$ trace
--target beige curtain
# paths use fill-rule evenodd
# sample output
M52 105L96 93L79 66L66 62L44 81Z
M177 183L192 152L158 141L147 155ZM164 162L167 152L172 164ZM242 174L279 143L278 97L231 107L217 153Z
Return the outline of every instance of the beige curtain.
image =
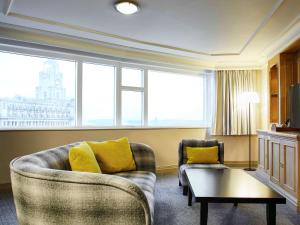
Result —
M257 91L257 87L256 83L258 72L257 70L224 70L216 72L216 106L214 122L212 133L214 135L243 135L248 134L249 121L248 120L249 109L247 105L241 104L239 97L243 92L250 91ZM251 104L251 133L255 133L256 129L256 108L255 104Z

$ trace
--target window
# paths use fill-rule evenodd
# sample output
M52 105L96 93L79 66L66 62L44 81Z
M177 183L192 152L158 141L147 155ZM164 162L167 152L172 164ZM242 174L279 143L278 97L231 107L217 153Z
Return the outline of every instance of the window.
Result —
M142 71L138 69L126 68L122 68L122 86L140 87L143 87L143 76Z
M10 128L14 127L18 128L27 127L66 127L75 125L75 62L62 60L58 60L47 58L29 56L0 52L0 128Z
M122 91L122 125L133 126L141 126L143 122L142 119L142 94L141 92L129 91Z
M128 68L122 68L122 72L121 74L122 78L121 93L121 106L122 104L121 111L121 125L126 126L139 126L143 125L143 108L144 86L143 71L138 69Z
M149 126L198 126L203 125L204 115L204 84L203 77L198 75L188 75L171 73L154 71L150 70L148 73L148 121Z
M83 63L82 70L83 68L82 74L83 78L82 79L82 126L114 126L115 104L115 67L111 66L91 64L87 63Z
M184 73L169 69L158 71L153 67L144 66L110 60L98 59L94 57L53 52L48 52L37 49L22 49L17 47L5 47L5 52L11 49L18 53L0 52L0 129L39 128L86 127L177 127L185 126L190 127L210 126L213 117L214 89L214 78L213 73L206 71Z

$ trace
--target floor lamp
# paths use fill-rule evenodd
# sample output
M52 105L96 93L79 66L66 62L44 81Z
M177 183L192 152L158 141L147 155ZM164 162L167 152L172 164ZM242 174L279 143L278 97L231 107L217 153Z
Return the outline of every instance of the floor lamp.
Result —
M249 162L248 168L244 168L244 170L249 171L255 171L256 169L251 167L251 104L257 103L259 102L259 98L257 93L255 92L244 92L243 94L242 92L241 98L242 104L247 104L249 108L248 107L249 112L248 117L248 123L249 121L248 127L249 145L249 159L248 164Z

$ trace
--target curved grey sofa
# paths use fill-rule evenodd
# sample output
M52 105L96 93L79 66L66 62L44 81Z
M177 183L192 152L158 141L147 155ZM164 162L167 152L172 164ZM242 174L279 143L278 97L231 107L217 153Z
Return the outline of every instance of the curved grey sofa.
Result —
M154 154L150 147L141 144L130 143L136 165L137 171L124 172L111 175L70 171L70 166L68 158L68 154L69 148L80 143L74 143L25 156L15 159L10 163L11 177L12 186L18 221L20 225L65 225L87 225L97 225L101 224L112 225L153 225L154 203L154 191L156 178L155 173L155 159Z

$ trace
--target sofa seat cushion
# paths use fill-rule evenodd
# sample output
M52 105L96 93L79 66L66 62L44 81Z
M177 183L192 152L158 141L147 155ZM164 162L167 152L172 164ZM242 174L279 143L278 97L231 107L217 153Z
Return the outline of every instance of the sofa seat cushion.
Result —
M153 194L155 194L154 193L156 178L155 174L151 172L145 171L133 171L129 172L126 172L116 173L113 175L117 175L130 180L139 186L144 192L147 191Z
M147 199L149 205L151 216L151 220L153 224L154 218L154 192L155 188L156 176L154 173L146 171L130 171L132 172L127 172L115 173L114 175L120 176L124 178L128 179L135 183L144 193Z
M183 186L187 186L187 182L185 172L184 174L185 169L192 168L198 168L196 169L205 168L220 169L229 168L223 164L184 164L182 165L181 165L178 172L179 179L181 183Z

